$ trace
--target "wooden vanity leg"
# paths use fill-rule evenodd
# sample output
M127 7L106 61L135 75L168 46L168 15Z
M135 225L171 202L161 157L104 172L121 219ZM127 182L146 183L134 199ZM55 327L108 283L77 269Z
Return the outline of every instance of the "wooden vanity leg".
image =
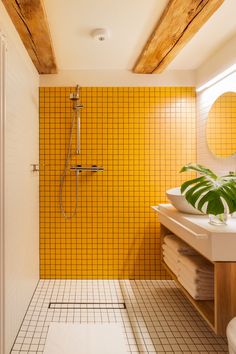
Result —
M236 316L236 262L215 262L215 276L214 274L215 280L215 329L217 334L222 335L226 335L226 329L227 325L232 318Z

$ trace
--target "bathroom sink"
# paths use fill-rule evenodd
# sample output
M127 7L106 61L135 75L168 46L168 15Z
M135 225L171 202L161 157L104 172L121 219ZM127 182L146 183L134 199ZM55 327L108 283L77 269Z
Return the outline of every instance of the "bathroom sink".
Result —
M191 214L202 215L202 213L193 207L192 206L192 205L188 203L184 196L181 194L180 187L175 187L177 188L168 189L170 190L166 191L166 194L169 200L174 207L181 212Z

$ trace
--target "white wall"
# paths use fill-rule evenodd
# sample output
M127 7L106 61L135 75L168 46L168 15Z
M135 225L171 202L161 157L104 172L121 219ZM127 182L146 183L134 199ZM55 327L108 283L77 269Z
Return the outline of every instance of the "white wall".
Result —
M224 71L234 64L236 63L236 35L235 35L225 43L214 53L197 69L196 76L196 86L198 87L211 79L215 76Z
M82 86L111 86L115 87L120 86L139 86L143 87L144 86L148 87L157 86L195 86L195 72L190 70L178 70L166 71L161 74L135 74L128 70L60 70L58 74L52 75L40 75L40 86L74 86L78 84Z
M197 108L198 112L197 117L197 158L198 162L209 167L222 174L232 171L236 171L236 155L226 158L221 158L214 156L207 146L206 137L206 128L207 116L210 109L215 100L222 94L228 91L232 91L236 92L236 72L227 77L197 95Z
M6 98L6 112L5 181L6 185L5 200L5 304L5 332L6 354L9 352L39 278L38 205L38 176L32 175L30 164L38 161L38 95L39 77L15 29L6 12L2 2L0 2L0 28L6 36L8 49L7 54Z

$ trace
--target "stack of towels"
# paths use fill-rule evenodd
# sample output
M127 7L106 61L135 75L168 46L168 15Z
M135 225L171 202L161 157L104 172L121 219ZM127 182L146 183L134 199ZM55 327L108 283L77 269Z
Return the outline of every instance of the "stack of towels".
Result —
M196 251L183 241L181 240L176 236L172 234L171 234L164 236L164 241L162 246L163 250L163 254L164 260L165 262L168 266L175 274L177 277L179 274L179 270L180 256L184 255L188 256L197 255Z
M177 277L182 286L183 286L194 299L199 300L212 300L214 297L214 268L212 264L206 260L201 256L192 248L173 234L164 236L164 241L162 246L163 250L163 257L164 261L167 265Z

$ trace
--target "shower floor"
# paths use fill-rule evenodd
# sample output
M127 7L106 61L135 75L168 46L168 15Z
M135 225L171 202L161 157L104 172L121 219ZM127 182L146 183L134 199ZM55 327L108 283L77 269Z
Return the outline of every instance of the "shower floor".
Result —
M11 352L12 354L21 353L43 353L49 326L51 322L70 323L97 323L117 323L121 324L126 341L127 353L173 353L177 354L184 353L188 354L201 353L228 353L226 339L218 336L213 333L182 294L173 281L149 280L53 280L40 280L19 332ZM126 309L122 304L125 303Z

